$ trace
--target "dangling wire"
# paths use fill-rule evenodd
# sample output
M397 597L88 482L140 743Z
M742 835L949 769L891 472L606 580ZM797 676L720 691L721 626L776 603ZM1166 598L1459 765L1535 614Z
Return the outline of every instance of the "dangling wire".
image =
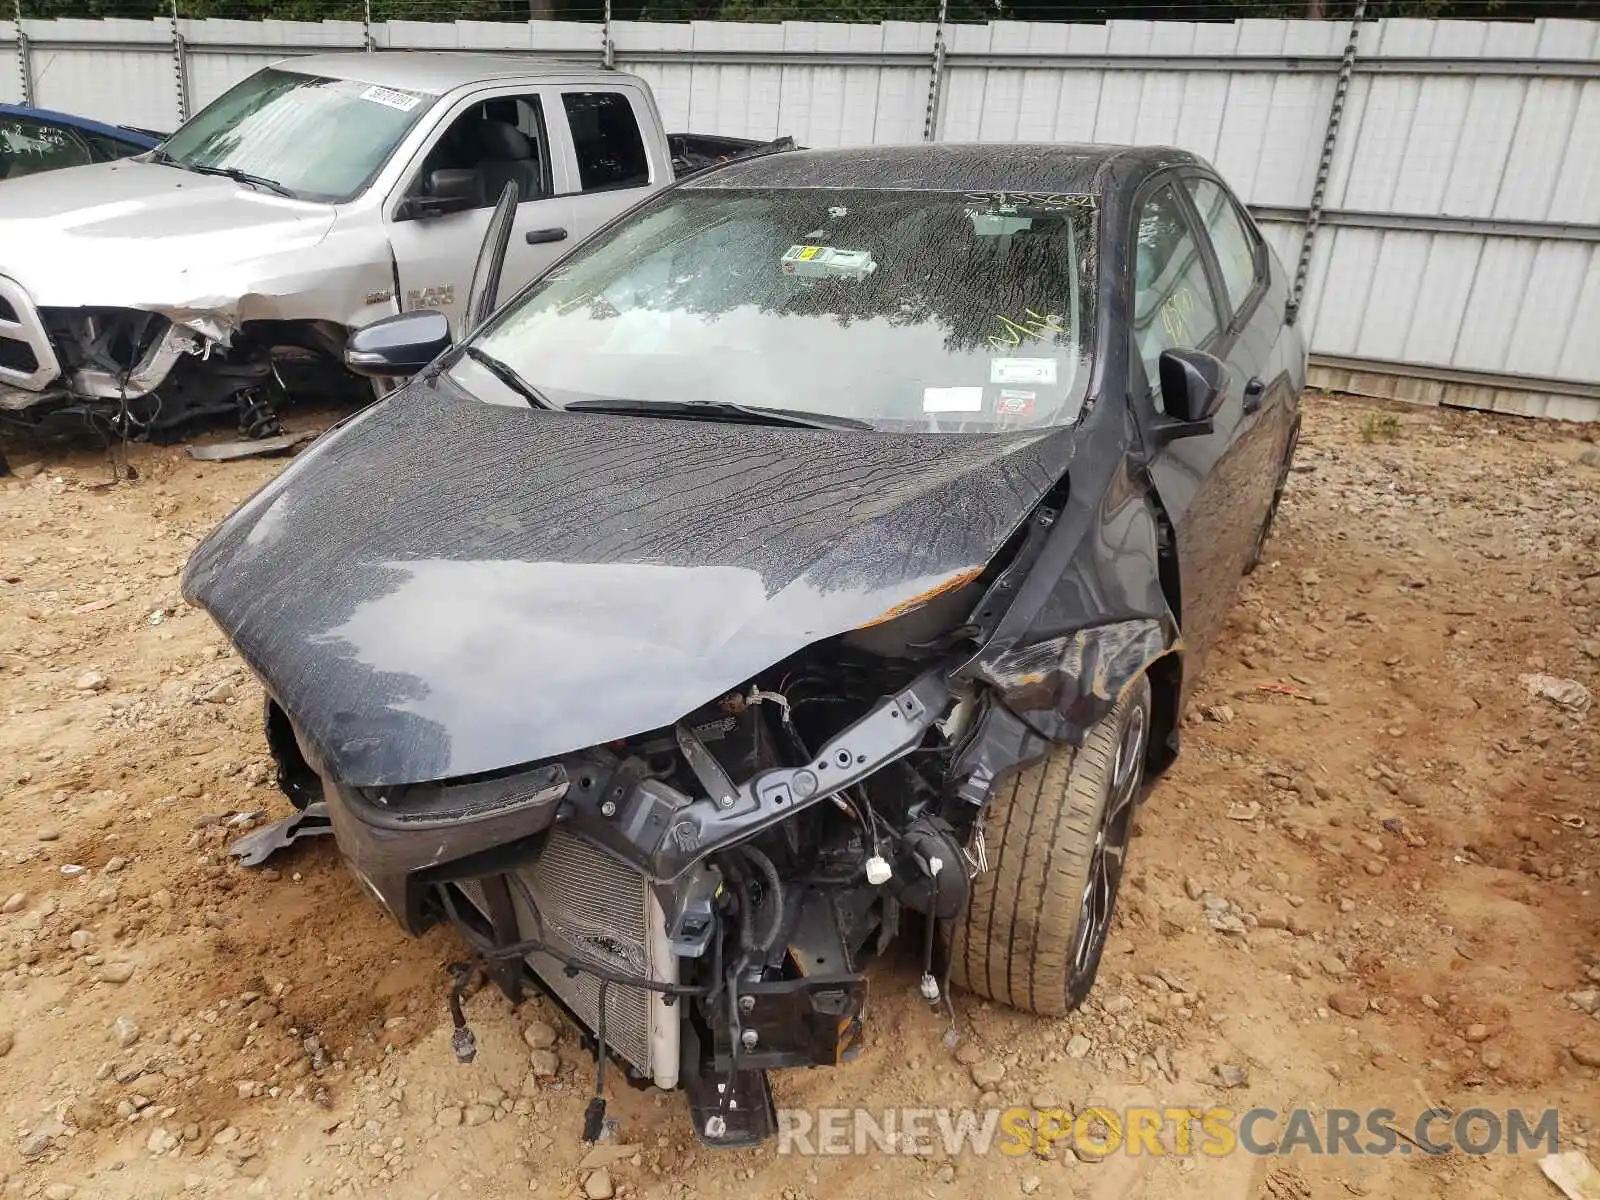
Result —
M582 1137L585 1142L592 1143L599 1141L604 1129L606 1104L604 1096L604 1073L607 1054L606 1035L606 1012L609 981L601 979L598 990L598 1014L596 1036L596 1069L594 1094L586 1107Z
M463 1001L476 969L482 960L475 954L470 960L457 966L454 983L449 998L449 1005L453 1025L452 1048L457 1061L463 1064L471 1063L476 1058L476 1045L475 1036L468 1025L464 1012Z

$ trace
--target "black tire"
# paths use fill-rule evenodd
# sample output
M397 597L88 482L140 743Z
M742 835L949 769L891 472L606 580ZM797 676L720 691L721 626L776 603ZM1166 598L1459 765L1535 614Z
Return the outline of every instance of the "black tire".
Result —
M1056 1017L1079 1007L1093 986L1109 927L1143 783L1150 724L1151 694L1148 679L1141 676L1077 748L1066 746L1000 785L985 814L984 837L990 868L974 878L967 913L956 921L949 945L952 981L979 995L1031 1013Z

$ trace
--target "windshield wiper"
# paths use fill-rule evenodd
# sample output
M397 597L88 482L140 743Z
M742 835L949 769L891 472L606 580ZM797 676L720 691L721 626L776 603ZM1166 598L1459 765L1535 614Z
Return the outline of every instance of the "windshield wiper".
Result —
M151 152L151 162L172 166L195 173L229 178L239 183L267 189L289 198L298 198L298 194L293 190L274 180L235 168L193 164L179 159L162 149L158 148Z
M600 399L571 402L564 407L569 411L580 411L623 414L636 413L658 413L707 420L727 420L787 427L872 430L873 426L865 421L849 417L746 405L720 401L693 401L625 399Z
M518 374L512 367L473 344L469 343L461 347L462 353L483 367L500 382L521 396L533 407L549 409L555 408L541 393Z
M296 192L275 180L250 173L238 168L200 165L179 162L176 164L196 173L225 177L242 184L264 188L289 198L298 198Z

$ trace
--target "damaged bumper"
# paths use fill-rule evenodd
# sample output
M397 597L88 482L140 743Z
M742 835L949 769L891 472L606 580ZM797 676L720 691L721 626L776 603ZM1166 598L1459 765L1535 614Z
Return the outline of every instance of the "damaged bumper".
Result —
M39 313L29 296L18 282L0 275L0 408L21 409L43 398L44 389L60 376L60 364Z
M44 314L18 282L0 275L0 407L17 412L51 400L72 397L95 400L141 399L162 385L184 355L203 355L210 349L205 337L154 313L125 310L72 310L63 330L53 332Z
M340 850L371 892L408 932L418 933L427 921L421 903L426 885L465 871L480 871L472 856L517 842L528 848L559 819L574 833L623 862L653 885L673 889L702 861L852 787L913 751L949 707L954 698L943 672L926 672L825 744L807 766L764 770L736 784L691 728L678 724L678 746L706 792L697 797L634 770L635 764L601 748L567 755L513 774L459 782L399 788L355 788L324 784L324 796ZM679 945L694 942L692 914L676 904L668 919L669 935Z

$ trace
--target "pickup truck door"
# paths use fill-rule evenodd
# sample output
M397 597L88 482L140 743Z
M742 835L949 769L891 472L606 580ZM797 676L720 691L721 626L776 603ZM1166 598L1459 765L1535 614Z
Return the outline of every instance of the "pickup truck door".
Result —
M572 236L580 241L654 190L669 184L673 177L671 158L658 113L649 94L632 85L621 83L605 88L565 86L558 89L561 120L553 122L555 143L567 158L572 177Z
M457 101L414 157L384 207L384 220L395 263L398 307L403 311L434 307L446 313L458 337L462 335L472 270L495 204L506 181L517 181L521 194L499 294L502 299L552 263L582 235L573 222L574 200L569 194L577 188L560 96L557 88L514 86L489 88ZM429 211L430 182L436 170L477 171L477 196L468 208L440 213Z

